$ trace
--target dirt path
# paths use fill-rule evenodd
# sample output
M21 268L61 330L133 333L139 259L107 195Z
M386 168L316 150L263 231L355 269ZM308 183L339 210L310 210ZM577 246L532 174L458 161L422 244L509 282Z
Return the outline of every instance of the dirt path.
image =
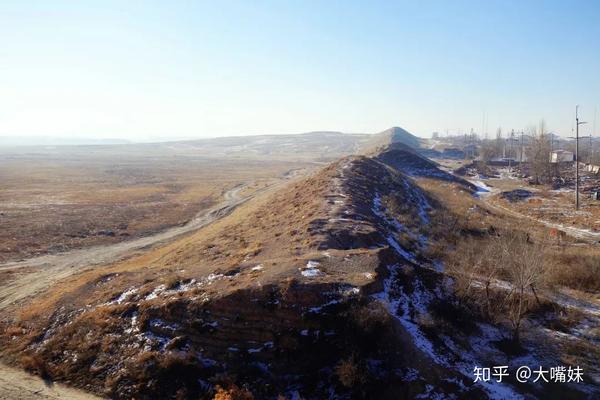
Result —
M100 398L88 393L78 390L70 388L60 384L49 384L38 377L0 363L0 399L13 400L52 400L56 399L67 400L98 400Z
M0 264L0 273L4 272L4 277L10 275L6 282L0 282L0 311L15 302L31 296L65 278L75 273L101 265L108 264L123 259L157 244L163 244L179 236L201 228L230 213L238 206L252 198L255 194L240 198L240 191L247 186L241 185L230 190L224 194L224 201L218 205L200 214L183 226L174 227L153 235L108 245L95 246L82 249L78 249L62 253L40 256L21 261Z
M586 229L550 222L530 216L508 208L499 204L492 202L493 196L482 196L481 199L485 204L494 209L520 219L527 219L543 225L547 227L556 229L564 232L571 237L578 239L596 242L600 240L600 232L594 232Z
M573 226L569 226L558 223L554 223L530 216L519 212L499 204L495 201L500 191L496 188L487 186L484 181L478 180L470 180L468 181L479 187L482 191L478 193L480 200L482 201L491 208L519 219L526 219L543 225L547 227L563 231L568 235L574 238L584 240L595 242L600 241L600 232L594 232L590 230Z

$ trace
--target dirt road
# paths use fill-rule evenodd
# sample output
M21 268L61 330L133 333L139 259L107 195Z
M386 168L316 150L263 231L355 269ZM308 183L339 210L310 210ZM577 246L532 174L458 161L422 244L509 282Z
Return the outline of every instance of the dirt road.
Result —
M11 278L6 282L0 282L0 311L15 302L28 297L75 273L100 265L111 263L127 257L156 245L165 243L181 235L201 228L230 213L239 205L249 200L252 196L240 197L239 193L246 186L240 185L230 190L224 194L224 201L218 205L200 214L183 226L174 227L153 235L109 245L104 245L74 250L62 253L40 256L21 261L0 264L0 272L11 272Z
M64 400L98 400L100 398L85 392L67 387L60 384L50 384L37 377L20 370L0 364L0 399L5 400L53 400L57 399Z
M595 243L600 240L600 232L594 232L588 229L581 228L574 226L569 226L544 220L530 216L504 206L500 204L496 201L500 190L486 185L485 182L478 180L470 180L468 181L479 187L483 191L478 193L481 201L482 201L491 208L497 211L519 219L527 219L545 226L549 228L553 228L565 232L567 235L577 239L589 241Z
M600 240L600 232L595 232L585 229L572 226L568 226L543 220L529 216L495 203L491 203L487 197L484 201L491 207L504 212L514 217L528 219L546 226L547 227L563 231L568 235L574 238L596 242Z

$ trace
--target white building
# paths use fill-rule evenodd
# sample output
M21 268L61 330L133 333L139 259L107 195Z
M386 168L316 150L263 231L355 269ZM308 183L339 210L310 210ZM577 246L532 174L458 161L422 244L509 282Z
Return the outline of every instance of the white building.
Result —
M555 150L550 153L550 161L551 163L572 162L574 161L574 153L569 151L563 150Z

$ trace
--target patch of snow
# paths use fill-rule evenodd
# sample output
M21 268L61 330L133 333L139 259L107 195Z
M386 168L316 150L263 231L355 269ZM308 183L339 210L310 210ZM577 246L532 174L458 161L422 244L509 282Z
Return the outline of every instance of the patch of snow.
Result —
M173 331L180 329L179 325L175 323L170 324L160 319L151 319L149 323L151 327L163 329Z
M322 312L321 311L322 309L328 306L341 303L339 302L341 301L337 299L333 299L319 306L309 308L308 311L314 313Z
M386 239L389 245L401 256L407 260L416 263L416 259L413 254L410 253L402 248L395 239L392 235L387 235Z
M217 281L222 279L226 277L222 274L216 274L212 273L207 276L201 279L197 284L197 286L199 286L210 285L216 281ZM235 275L231 277L232 278L238 275L238 274Z
M264 269L263 265L261 264L257 265L256 266L251 268L251 271L260 271Z
M301 272L302 276L307 277L317 277L323 274L322 273L320 270L316 269L303 269L305 270L301 270Z
M189 291L191 289L196 285L196 281L197 280L193 279L188 282L184 284L180 284L175 287L175 288L164 291L165 296L166 295L171 295L176 293Z
M379 217L395 232L404 232L417 242L418 246L422 249L427 246L427 238L419 234L415 234L409 230L403 225L398 222L395 218L388 217L385 212L385 208L381 202L381 197L377 192L373 199L373 204L372 209L373 213ZM409 260L414 259L414 257L400 247L392 233L388 233L386 237L387 242L396 250L403 252L402 256Z
M404 375L403 380L408 381L414 381L418 379L419 379L420 376L418 370L417 370L413 368L408 368L407 372Z
M154 334L153 332L147 331L142 334L140 338L146 341L146 345L145 345L144 349L148 349L147 351L151 350L151 345L154 344L158 344L161 350L163 350L166 345L169 341L170 340L169 338Z
M475 195L479 195L477 196L491 194L491 188L486 185L483 181L479 180L469 180L469 182L476 186L476 191Z
M389 267L390 275L384 282L383 292L374 295L387 309L391 316L398 320L401 324L412 337L415 346L437 364L446 368L457 370L467 378L472 379L472 367L478 364L474 354L483 354L491 347L489 339L477 338L478 342L473 340L470 342L473 354L469 352L458 348L448 336L442 336L443 343L452 352L442 355L436 351L433 344L424 334L414 319L419 316L427 315L427 309L432 296L424 290L420 281L415 280L413 292L408 296L401 288L394 284L400 268L397 264ZM513 391L506 383L489 382L482 382L481 387L494 399L522 399L523 397ZM429 389L423 398L435 398L438 394ZM488 330L489 335L496 333ZM414 310L411 314L411 305Z
M139 332L139 328L137 324L138 314L136 313L138 312L134 313L131 319L131 323L130 327L124 330L125 335L126 334L130 334Z
M136 293L138 289L134 287L128 289L124 292L116 299L114 301L109 303L110 304L121 304L132 295Z
M165 285L160 285L154 289L150 294L145 297L145 300L151 300L157 298L161 293L165 291L166 287Z
M351 287L351 288L344 290L343 289L342 295L347 297L351 296L355 296L359 294L360 294L360 288L356 287Z
M310 260L310 262L309 260L304 268L299 268L300 272L301 270L301 275L305 277L317 277L323 275L323 272L318 269L319 263L316 261Z

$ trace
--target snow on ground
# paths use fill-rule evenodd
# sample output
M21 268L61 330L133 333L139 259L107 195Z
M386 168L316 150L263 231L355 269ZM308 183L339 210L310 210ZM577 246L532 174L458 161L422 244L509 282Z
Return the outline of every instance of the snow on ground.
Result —
M475 194L475 195L480 196L488 195L492 193L492 189L488 186L481 180L467 180L471 183L476 186L477 190Z
M158 319L153 319L149 321L150 326L154 328L157 328L174 332L181 328L179 324L173 323L168 323L162 320L157 318Z
M401 324L412 337L415 346L431 359L435 363L446 368L455 370L463 375L467 379L473 379L473 368L477 365L482 365L475 355L484 354L483 350L491 348L490 340L498 340L497 333L490 328L483 331L484 336L471 338L471 349L460 348L447 336L442 337L446 348L440 352L424 333L417 322L421 318L425 318L429 316L428 308L435 295L424 287L419 278L415 276L412 282L413 291L408 295L398 283L402 266L397 263L388 267L390 273L383 283L383 291L372 296L383 304L391 315ZM492 399L522 399L508 384L491 381L482 383L481 387L487 392ZM396 219L392 223L386 215L379 195L375 194L373 201L373 212L398 231L406 230ZM408 261L416 263L416 256L399 245L389 232L386 240L399 256ZM437 398L439 394L432 389L423 394L424 398ZM420 242L422 246L426 246L426 238L422 238Z
M316 277L323 275L322 271L318 269L319 263L319 262L311 260L309 260L304 268L299 268L300 271L302 276L311 278Z
M428 211L432 209L432 208L424 194L419 188L411 184L405 179L403 179L403 183L406 193L408 193L415 204L416 202L418 209L418 213L421 219L424 224L429 224L430 220L429 219Z
M148 295L145 298L145 300L151 300L157 298L159 294L163 292L166 288L166 286L164 285L159 285Z
M501 167L497 168L497 172L498 172L500 177L497 179L507 179L516 180L520 179L519 177L512 168L504 167Z
M109 303L110 304L121 304L131 296L136 293L138 289L134 287L132 287L127 290L120 295L117 299Z
M374 214L380 218L387 224L391 226L393 232L401 233L402 232L407 234L416 241L420 249L423 249L427 244L427 238L421 234L417 235L412 232L394 218L389 217L385 212L385 208L382 203L380 195L376 193L373 199L373 205L372 210ZM415 261L415 256L401 248L394 237L393 233L389 233L386 237L387 242L397 251L403 253L403 256L408 260ZM420 212L425 212L424 208L420 208ZM426 203L428 208L430 206Z

